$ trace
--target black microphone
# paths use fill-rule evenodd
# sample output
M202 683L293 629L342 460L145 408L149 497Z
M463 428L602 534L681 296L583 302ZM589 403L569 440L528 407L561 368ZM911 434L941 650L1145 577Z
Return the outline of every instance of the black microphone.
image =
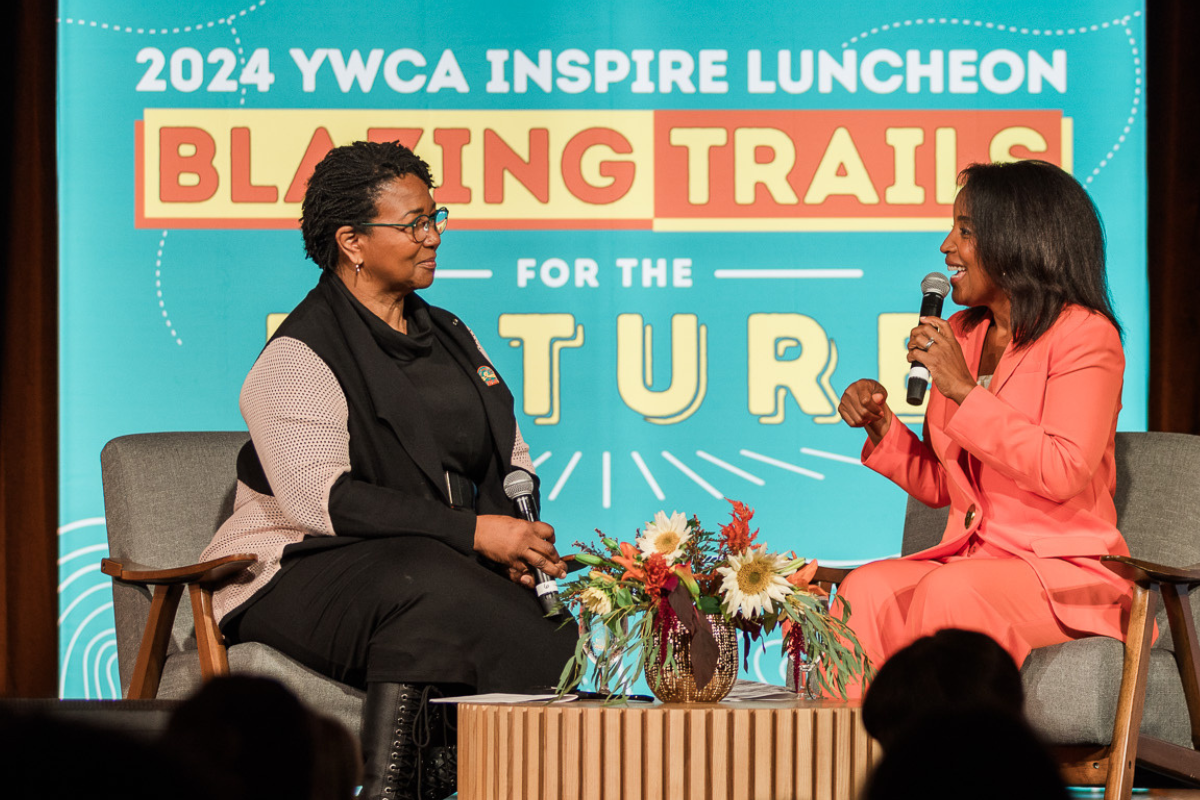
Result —
M920 316L941 316L944 298L951 290L950 282L943 273L934 272L929 274L921 281L922 299ZM930 380L930 372L920 361L913 361L911 365L907 381L907 402L911 405L920 405L924 400Z
M503 485L507 497L513 501L518 517L530 522L539 522L539 513L533 494L534 490L534 480L528 472L518 469L506 475ZM543 608L548 616L562 610L556 581L540 569L535 569L536 585L535 590Z

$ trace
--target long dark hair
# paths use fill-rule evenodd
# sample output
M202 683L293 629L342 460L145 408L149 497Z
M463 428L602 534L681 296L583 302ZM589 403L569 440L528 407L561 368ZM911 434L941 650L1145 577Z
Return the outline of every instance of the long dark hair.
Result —
M1044 161L1030 160L1007 163L971 164L959 174L960 197L972 223L979 263L994 283L1010 297L1013 345L1023 347L1037 340L1054 324L1066 304L1076 304L1108 318L1120 334L1121 329L1113 309L1106 277L1105 240L1102 223L1090 196L1074 178L1057 166ZM988 316L988 308L980 306L965 311L964 326L969 331Z
M376 200L384 184L407 175L417 175L428 187L433 188L433 180L428 165L408 148L396 142L358 142L332 149L316 166L308 182L302 204L301 230L307 255L324 270L335 270L338 257L338 246L335 236L337 230L344 225L371 220L377 213Z

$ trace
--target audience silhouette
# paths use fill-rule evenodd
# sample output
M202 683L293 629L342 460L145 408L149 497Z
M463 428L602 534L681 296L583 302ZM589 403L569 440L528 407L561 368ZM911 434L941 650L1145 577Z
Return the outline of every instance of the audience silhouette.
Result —
M930 800L970 797L974 800L1064 800L1069 796L1053 758L1023 717L1024 693L1017 664L997 642L985 634L957 629L947 629L917 640L892 656L880 669L863 699L863 726L882 744L884 755L865 788L862 800L896 800L918 796Z

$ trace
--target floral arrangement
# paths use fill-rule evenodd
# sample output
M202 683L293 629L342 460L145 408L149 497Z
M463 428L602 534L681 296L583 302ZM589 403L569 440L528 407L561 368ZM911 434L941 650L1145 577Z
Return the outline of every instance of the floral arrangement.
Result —
M560 693L571 690L585 675L590 665L596 687L622 686L644 669L650 658L669 665L674 655L662 631L678 622L686 629L696 684L703 687L711 676L716 657L709 615L727 622L742 633L745 662L753 642L779 628L783 636L783 651L792 657L795 685L801 687L800 674L803 670L823 694L845 697L848 683L857 678L869 678L870 667L862 647L847 623L851 608L836 596L831 610L828 592L814 583L817 562L769 551L749 525L755 511L732 499L731 520L715 533L703 529L698 518L659 511L632 544L602 537L599 547L578 542L576 560L592 569L563 588L563 600L577 611L582 633L575 657L565 668L559 686ZM590 652L600 640L607 657ZM633 664L619 655L637 654Z

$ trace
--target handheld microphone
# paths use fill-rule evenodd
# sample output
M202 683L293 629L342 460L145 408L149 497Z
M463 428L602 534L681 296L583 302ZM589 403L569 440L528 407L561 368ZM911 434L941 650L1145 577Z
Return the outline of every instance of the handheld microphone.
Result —
M517 469L507 475L503 483L504 490L508 498L512 500L518 516L526 521L539 522L539 512L533 495L534 483L532 476L523 470ZM560 610L561 605L556 581L540 569L535 569L536 585L535 590L542 607L548 616Z
M937 272L931 272L921 281L922 299L920 316L941 316L944 298L950 292L951 284L944 274ZM913 361L911 365L907 381L907 402L911 405L920 405L924 400L930 380L930 374L927 368L918 361Z

